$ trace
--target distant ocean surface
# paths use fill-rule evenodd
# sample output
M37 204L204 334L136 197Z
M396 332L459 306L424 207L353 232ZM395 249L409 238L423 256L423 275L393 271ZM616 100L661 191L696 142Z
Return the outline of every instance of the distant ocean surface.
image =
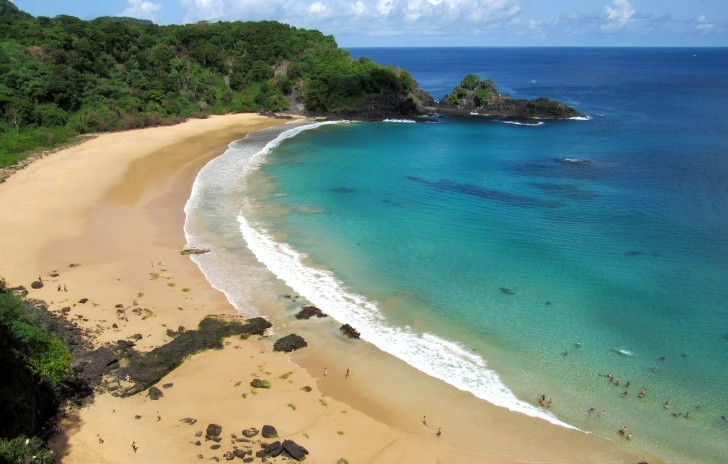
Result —
M473 119L443 119L436 123L339 123L281 127L248 136L201 170L186 209L188 242L222 251L194 257L209 280L243 310L251 301L250 288L266 287L261 273L244 269L236 260L244 248L296 291L340 321L353 324L367 340L425 372L500 406L621 441L616 430L625 425L634 435L630 445L674 462L725 464L728 451L728 49L437 48L351 49L351 55L407 69L424 89L440 100L469 72L494 81L502 94L525 99L543 96L563 101L589 116L588 120L547 121L536 127ZM538 406L541 394L553 401L549 409Z

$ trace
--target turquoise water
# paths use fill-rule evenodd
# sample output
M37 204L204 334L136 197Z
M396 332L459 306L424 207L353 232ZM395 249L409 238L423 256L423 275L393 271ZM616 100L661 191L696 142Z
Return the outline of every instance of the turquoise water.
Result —
M496 404L616 439L616 430L626 424L634 435L631 445L675 462L723 463L728 455L728 397L728 120L728 50L515 49L389 50L353 51L411 70L424 88L441 97L473 63L488 63L479 72L515 96L547 96L564 99L591 117L586 121L561 121L530 128L493 121L444 119L437 123L347 123L315 126L263 149L265 163L242 181L239 194L246 204L239 222L248 247L278 276L325 311L361 330L364 338L426 372ZM541 393L554 402L546 412L537 403ZM250 182L268 187L254 191L243 187ZM609 382L605 375L612 374L620 385Z

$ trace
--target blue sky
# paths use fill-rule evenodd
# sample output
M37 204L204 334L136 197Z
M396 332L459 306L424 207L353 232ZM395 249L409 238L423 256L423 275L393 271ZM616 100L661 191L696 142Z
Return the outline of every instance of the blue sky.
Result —
M130 16L152 20L158 24L179 24L201 21L276 20L299 27L316 29L335 36L340 46L348 47L367 46L728 46L728 0L71 0L13 0L17 7L36 16L72 15L85 20L100 16Z

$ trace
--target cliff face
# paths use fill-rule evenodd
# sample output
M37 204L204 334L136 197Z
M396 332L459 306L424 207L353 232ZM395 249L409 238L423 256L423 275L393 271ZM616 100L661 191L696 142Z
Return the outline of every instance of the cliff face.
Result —
M577 117L584 117L581 113L561 102L542 97L535 100L515 99L506 96L502 96L490 80L481 81L478 76L472 74L465 77L461 83L449 94L444 97L435 107L442 114L462 116L476 115L500 116L512 120L528 124L534 124L540 119L567 119Z

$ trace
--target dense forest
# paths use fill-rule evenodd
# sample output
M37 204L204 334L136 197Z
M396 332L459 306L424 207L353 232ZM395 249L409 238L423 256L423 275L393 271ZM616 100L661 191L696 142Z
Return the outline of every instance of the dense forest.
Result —
M345 50L339 49L333 37L275 22L225 22L162 26L134 18L102 17L88 22L64 14L54 18L34 17L17 9L9 0L0 0L0 168L16 162L31 150L59 144L78 134L120 130L175 123L190 117L237 112L288 111L300 114L352 117L408 113L412 111L416 84L407 71L378 65L365 58L353 60Z

